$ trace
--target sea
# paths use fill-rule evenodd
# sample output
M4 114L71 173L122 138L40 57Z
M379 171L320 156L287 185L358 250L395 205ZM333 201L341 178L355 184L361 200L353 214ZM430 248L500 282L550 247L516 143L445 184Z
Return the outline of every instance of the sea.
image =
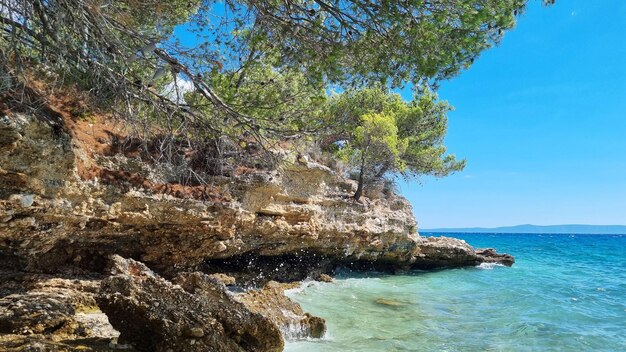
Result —
M327 332L324 338L286 342L285 352L408 351L626 351L626 235L514 234L455 234L444 235L463 239L475 247L492 247L515 256L516 262L513 267L485 264L475 267L424 272L417 271L400 275L340 273L333 283L305 282L300 288L289 291L288 295L300 303L305 310L326 320ZM426 236L439 234L421 233Z

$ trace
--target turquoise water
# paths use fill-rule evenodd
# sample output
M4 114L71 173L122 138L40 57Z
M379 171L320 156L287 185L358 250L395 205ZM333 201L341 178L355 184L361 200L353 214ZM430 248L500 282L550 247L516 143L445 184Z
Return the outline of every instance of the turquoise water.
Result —
M286 352L321 351L597 351L626 351L626 236L608 235L453 234L477 247L493 247L516 256L517 263L511 268L488 266L393 276L373 275L366 277L345 276L332 283L310 283L303 289L290 292L290 296L299 302L305 310L325 318L329 327L325 339L288 342Z

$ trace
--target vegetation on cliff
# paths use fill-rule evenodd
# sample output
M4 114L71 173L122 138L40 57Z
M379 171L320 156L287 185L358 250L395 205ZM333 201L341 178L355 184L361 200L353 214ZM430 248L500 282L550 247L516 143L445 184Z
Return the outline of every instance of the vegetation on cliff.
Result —
M447 112L452 108L445 102L438 101L436 94L428 90L415 96L411 102L406 102L397 94L391 93L380 86L373 88L354 89L332 96L327 104L325 116L330 119L327 123L334 126L322 144L322 148L332 151L356 170L358 187L354 196L357 200L362 196L364 185L381 180L388 173L398 173L406 177L418 177L425 174L440 177L445 176L452 172L463 169L466 161L457 161L453 155L445 155L446 149L443 144L447 126Z
M378 2L374 1L225 1L203 0L181 1L125 1L75 0L32 1L0 0L0 53L3 71L17 84L30 76L44 81L49 89L67 85L87 92L93 107L77 113L84 118L90 109L101 107L124 119L149 156L186 174L179 181L202 185L212 175L228 174L236 164L260 168L273 158L259 158L259 153L273 150L276 145L302 148L302 141L327 148L328 136L344 135L340 154L356 172L362 186L392 172L416 176L423 174L443 176L463 168L463 163L446 154L442 142L445 134L448 105L438 101L434 91L439 83L469 66L481 52L499 42L505 30L512 28L525 5L524 0ZM412 82L416 94L409 104L387 90ZM337 107L353 104L348 122ZM345 91L340 97L325 94L329 86ZM374 99L362 106L353 105L365 95ZM202 155L193 162L187 161L189 154ZM3 84L5 92L12 86Z

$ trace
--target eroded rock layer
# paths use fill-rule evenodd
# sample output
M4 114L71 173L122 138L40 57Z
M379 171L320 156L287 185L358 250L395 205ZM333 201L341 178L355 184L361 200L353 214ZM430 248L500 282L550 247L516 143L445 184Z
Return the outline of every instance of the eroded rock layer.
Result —
M201 268L206 261L216 266L223 262L235 264L238 258L261 258L258 263L272 265L271 258L292 259L308 267L326 268L328 263L376 264L403 269L473 265L486 260L462 241L451 239L427 239L419 236L410 204L405 199L390 192L372 191L363 203L356 203L349 196L355 187L353 182L342 178L326 167L312 162L285 162L279 170L270 172L255 172L215 182L224 196L219 200L184 199L127 184L121 179L118 184L106 184L97 179L86 181L78 177L77 166L87 155L69 135L32 116L18 115L2 118L0 138L0 259L0 267L45 272L68 266L94 271L103 270L107 255L117 254L139 260L162 273L173 275L179 271ZM117 167L124 171L125 164Z

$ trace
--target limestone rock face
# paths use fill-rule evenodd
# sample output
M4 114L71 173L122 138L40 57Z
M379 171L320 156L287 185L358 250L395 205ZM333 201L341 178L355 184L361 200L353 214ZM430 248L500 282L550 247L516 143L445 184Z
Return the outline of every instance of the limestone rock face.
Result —
M17 114L10 116L0 116L0 197L6 198L12 194L36 194L46 196L53 196L59 193L65 186L65 182L74 177L75 157L70 136L47 123L31 116Z
M365 198L363 203L354 202L350 196L355 188L354 182L341 177L325 166L306 161L302 162L287 159L277 171L258 171L215 182L226 198L219 200L203 200L175 197L131 184L123 180L113 184L104 184L95 179L85 181L78 177L77 165L91 154L76 146L64 129L56 129L40 119L23 115L2 117L0 131L0 269L18 269L34 272L51 272L67 266L101 273L109 255L115 254L140 260L161 273L173 276L180 272L202 269L219 273L227 260L229 269L243 270L252 261L278 274L265 278L295 280L327 271L335 265L360 265L364 263L394 269L426 268L471 265L487 260L466 244L454 240L426 239L417 234L417 225L407 200L397 195L379 190L376 197ZM279 271L285 260L293 260L288 270ZM108 167L116 167L110 157Z
M110 318L112 325L120 331L120 342L128 342L141 351L166 351L241 352L245 351L264 352L277 352L283 350L283 340L276 326L260 315L247 310L244 305L234 300L225 290L223 285L203 274L194 273L180 279L181 286L175 285L156 275L141 263L113 255L112 260L114 275L103 281L98 299L99 306Z

